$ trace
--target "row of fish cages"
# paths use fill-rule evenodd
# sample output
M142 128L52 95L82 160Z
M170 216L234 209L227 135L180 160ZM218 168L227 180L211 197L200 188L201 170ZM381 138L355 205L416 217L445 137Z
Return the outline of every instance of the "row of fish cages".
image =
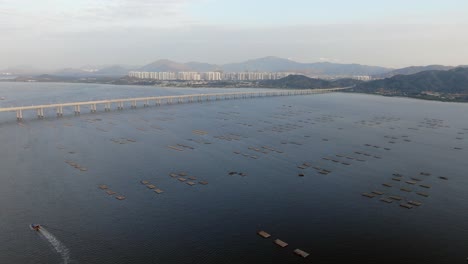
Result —
M248 147L249 150L254 150L252 151L260 152L266 154L274 152L277 153L281 154L284 153L282 150L277 149L273 147L268 146L254 147L250 146L252 147Z
M229 176L234 176L238 175L244 177L248 175L248 174L244 172L231 171L229 172L228 173Z
M188 141L202 145L211 145L212 143L213 142L203 140L195 139L189 138L191 139L187 139L187 141Z
M374 191L362 193L362 196L369 198L379 197L381 202L385 203L390 204L394 202L398 203L400 207L408 209L412 209L414 207L418 207L422 205L422 202L417 201L413 200L397 195L380 191L374 190Z
M310 254L302 249L297 248L293 250L293 253L303 258L307 258ZM289 246L290 245L286 242L278 238L274 239L272 242L281 248L285 248ZM257 234L261 237L265 239L269 239L272 237L271 234L268 233L262 230L260 231L258 231Z
M243 156L244 157L254 159L258 159L259 157L260 156L254 155L252 155L248 153L243 153L239 151L233 151L234 154Z
M139 182L148 188L148 189L153 191L153 192L157 194L161 194L165 192L163 190L159 188L154 184L149 181L145 180L143 180Z
M121 194L117 194L117 192L112 190L111 190L109 186L104 184L102 184L97 187L101 190L105 192L104 193L108 195L109 196L114 197L116 199L121 201L126 199L126 197L125 196Z
M370 158L378 159L382 159L382 157L377 155L361 151L355 151L354 154L367 157ZM360 158L354 158L355 159L353 160L362 161L366 161ZM346 157L352 159L354 159L352 158L354 157Z
M281 150L277 149L273 147L265 146L255 147L257 146L249 146L248 149L250 151L256 152L256 155L252 155L251 153L238 151L233 151L233 153L237 155L241 155L248 158L257 159L262 155L266 155L272 153L278 153L280 154L285 153Z
M242 139L243 137L241 135L235 134L224 134L226 135L214 136L213 137L220 140L231 141L238 141Z
M192 133L198 135L202 136L207 135L208 135L208 132L207 131L199 130L192 130Z
M253 127L253 124L245 123L236 123L237 125L245 127Z
M66 163L72 167L82 172L84 172L88 170L87 168L75 162L67 160L67 161L64 162Z
M424 121L419 122L418 128L419 127L428 128L432 129L445 128L450 128L450 126L444 124L445 122L444 120L438 119L428 118L424 118Z
M298 173L299 178L300 177L302 177L306 176L305 171L310 168L311 169L315 170L318 174L325 175L332 173L332 171L328 169L323 168L319 166L311 164L310 162L305 162L300 165L299 165L296 167L302 170L302 171Z
M135 143L136 141L135 139L127 138L113 138L109 140L116 144L122 144Z
M408 135L394 136L388 135L384 135L384 139L385 138L389 140L388 143L393 144L400 143L402 141L407 143L412 142L409 138L409 136Z
M304 144L299 142L293 141L287 141L283 140L279 142L283 145L291 145L300 146Z
M182 183L184 183L190 186L201 185L207 185L208 183L207 181L203 180L198 180L198 183L197 181L197 177L192 175L192 176L185 172L177 172L179 173L172 172L174 173L169 173L169 175L170 177L175 179Z
M362 193L362 196L370 198L380 197L380 201L388 203L398 202L401 208L410 209L421 206L423 203L407 196L413 193L421 199L427 198L431 195L427 191L433 188L433 186L425 182L433 175L428 172L421 172L416 176L405 176L399 173L393 173L390 178L392 182L389 181L382 183L382 188L386 188L386 191L375 190ZM448 178L444 176L440 176L436 178L443 181L448 181Z
M269 131L279 133L281 133L293 131L304 127L305 126L297 125L274 125L276 126L267 127L257 130L257 132L264 132Z
M354 123L356 124L371 127L383 125L387 123L396 122L401 120L400 118L392 117L375 117L369 120L361 120Z
M367 160L361 157L357 157L353 155L337 154L332 155L334 156L328 156L320 158L325 161L329 162L332 164L337 164L347 166L354 164L351 162L355 161L359 162L363 162L367 161ZM308 162L305 162L297 166L298 169L305 170L309 168L310 167L316 170L319 174L327 175L332 172L331 171L331 170L320 168L322 167L312 165L312 164ZM382 159L382 157L364 152L361 152L357 151L352 154L373 158L376 159ZM300 171L299 176L305 176L305 172L301 172Z
M390 148L381 146L369 144L370 143L367 143L363 145L366 147L372 147L377 149L381 149L380 148L388 151L392 149Z
M322 157L322 160L329 161L334 163L348 166L352 164L350 163L346 160L340 160L333 157ZM361 161L366 161L364 160L360 160L353 158L350 157L351 159ZM345 156L340 156L343 157Z
M191 146L183 144L178 143L174 145L169 145L166 147L172 150L180 151L181 152L187 150L194 150L195 148Z

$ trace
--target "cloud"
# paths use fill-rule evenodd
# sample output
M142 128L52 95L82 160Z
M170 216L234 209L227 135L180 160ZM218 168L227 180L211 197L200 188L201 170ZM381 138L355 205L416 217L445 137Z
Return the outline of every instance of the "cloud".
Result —
M184 7L191 1L187 0L119 0L115 1L107 1L103 4L94 7L94 9L90 9L89 11L97 13L105 17L113 19L125 18L129 18L131 19L153 17L159 15L178 15L184 12Z
M413 64L465 64L468 59L468 36L460 33L467 31L467 24L452 24L448 25L436 24L410 24L394 23L382 24L382 19L373 23L351 24L292 25L288 23L276 25L248 23L226 25L222 19L204 23L193 16L196 12L190 12L195 5L218 5L215 0L82 0L78 1L48 0L47 4L38 4L37 0L0 0L0 41L2 48L0 52L0 68L18 64L33 64L38 66L57 67L80 66L86 64L110 64L117 63L144 64L160 58L166 58L181 61L195 60L216 63L224 63L272 55L289 58L304 62L325 61L392 66L405 66ZM52 2L57 4L54 8L50 8ZM27 8L28 1L31 7Z
M95 20L101 22L108 23L127 24L133 22L150 22L150 21L162 23L166 21L165 25L186 18L188 15L186 8L188 4L195 0L111 0L97 2L95 0L87 7L82 10L81 17L91 21Z
M10 44L9 52L4 54L0 51L0 57L8 59L10 56L21 63L34 62L47 63L50 67L79 66L86 64L143 64L165 58L180 61L200 61L220 64L273 55L305 62L326 61L345 63L356 63L396 67L409 65L442 64L454 65L466 63L468 59L468 37L459 34L466 26L459 25L328 25L318 26L258 27L195 26L176 28L167 28L137 27L127 28L117 27L79 32L58 32L45 38L36 39L32 37L23 41ZM14 57L12 51L16 52Z
M29 30L29 33L34 33L86 31L109 28L117 26L126 27L149 27L158 28L183 26L197 23L195 19L190 16L188 9L190 5L195 3L204 2L204 0L82 0L75 3L71 4L66 1L50 0L57 3L50 3L41 7L24 8L26 6L33 5L35 1L29 0L25 0L21 6L13 1L7 0L3 3L0 1L1 5L0 10L0 29L5 30L17 30L24 34ZM49 6L54 6L54 8L46 8Z
M323 62L330 62L339 63L340 61L339 59L333 58L319 58L318 61Z

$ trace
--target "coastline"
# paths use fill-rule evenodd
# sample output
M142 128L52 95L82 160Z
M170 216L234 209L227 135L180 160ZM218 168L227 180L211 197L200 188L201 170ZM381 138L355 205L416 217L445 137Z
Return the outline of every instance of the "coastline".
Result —
M179 82L175 81L167 82L143 82L139 81L133 82L128 82L128 80L120 78L119 79L104 77L100 81L98 78L94 78L83 80L83 79L57 80L34 80L33 76L30 80L4 79L0 79L0 82L21 83L52 83L75 84L92 84L115 85L125 86L123 85L147 87L155 87L175 89L180 88L182 89L187 88L198 89L196 88L211 89L209 88L218 89L224 89L222 88L231 89L292 89L294 88L261 86L258 81L246 82L211 82L192 84L185 82ZM402 95L392 95L375 93L369 92L369 93L357 91L344 91L344 93L373 95L387 97L392 97L413 99L427 101L451 103L461 103L463 104L468 103L468 100L444 99L435 97Z

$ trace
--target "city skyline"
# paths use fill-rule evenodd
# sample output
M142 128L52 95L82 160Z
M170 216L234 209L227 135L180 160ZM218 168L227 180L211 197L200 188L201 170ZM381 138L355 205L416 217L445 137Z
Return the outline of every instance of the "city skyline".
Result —
M247 72L249 71L241 72L228 72L216 71L198 72L194 71L188 72L181 71L177 72L150 72L134 71L130 71L127 76L142 79L147 79L167 81L175 80L192 81L202 81L200 80L209 81L234 80L234 81L255 80L275 80L280 79L286 77L290 75L304 75L300 73L290 72Z
M468 58L468 37L463 34L468 25L468 19L463 12L468 6L467 1L451 0L443 2L418 0L410 2L399 0L383 3L368 0L354 1L316 1L294 0L288 2L263 0L252 2L244 0L234 1L196 0L169 0L69 1L48 0L40 2L29 0L0 0L0 24L2 48L0 52L0 69L22 65L29 65L39 68L54 69L87 65L119 64L142 65L158 58L167 58L178 61L200 61L221 64L274 55L302 62L313 62L326 61L342 63L355 63L398 68L413 65L428 65L432 64L455 65L467 64Z

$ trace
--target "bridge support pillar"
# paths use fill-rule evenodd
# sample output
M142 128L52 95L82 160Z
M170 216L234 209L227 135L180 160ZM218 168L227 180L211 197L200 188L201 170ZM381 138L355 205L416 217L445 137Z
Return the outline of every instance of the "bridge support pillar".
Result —
M79 115L80 113L80 105L75 105L74 107L74 111L75 115Z
M133 102L132 100L131 107L132 109L136 109L137 107L136 100L134 100Z
M16 113L17 121L22 121L23 119L22 110L17 110Z
M37 111L37 116L39 119L43 119L44 117L44 113L43 108L38 108Z
M61 106L57 106L56 111L57 118L58 117L62 117L63 115L63 107Z

